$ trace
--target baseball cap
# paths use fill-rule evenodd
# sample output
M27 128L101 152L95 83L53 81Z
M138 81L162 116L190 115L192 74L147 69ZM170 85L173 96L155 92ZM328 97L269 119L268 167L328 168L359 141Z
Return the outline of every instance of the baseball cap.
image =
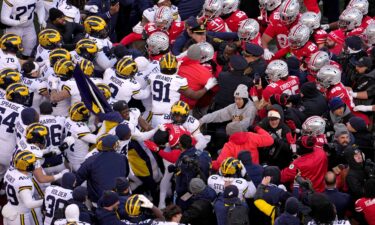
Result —
M260 46L256 44L250 43L246 43L245 48L245 52L252 55L256 57L258 57L264 54L264 49Z
M224 203L229 204L233 204L237 202L238 198L239 192L238 188L234 185L230 185L226 187L225 188L223 193Z
M281 119L281 117L280 113L275 110L270 110L267 115L268 118L274 118Z
M354 57L349 61L353 64L352 65L360 67L367 67L368 69L372 68L372 59L369 57L363 57L358 60L354 59L356 58Z

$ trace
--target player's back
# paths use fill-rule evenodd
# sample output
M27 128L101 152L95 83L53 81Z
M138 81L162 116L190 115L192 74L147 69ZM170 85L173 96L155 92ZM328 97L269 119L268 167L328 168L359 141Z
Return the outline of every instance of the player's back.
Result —
M39 105L45 98L40 94L47 91L47 82L41 79L37 78L31 78L23 77L22 80L25 85L28 86L30 92L30 96L32 100L32 106L30 107L34 108L39 114Z
M12 205L17 212L21 214L24 213L30 212L30 209L27 208L24 203L20 197L20 192L24 190L31 190L32 194L34 192L34 188L32 180L32 176L29 176L24 174L20 172L16 169L12 167L10 167L7 171L4 177L4 184L8 202Z
M75 140L74 144L70 146L70 148L66 150L69 161L73 163L82 162L87 154L89 149L89 144L86 142L80 139L82 137L91 132L87 125L83 122L77 122L73 121L69 118L67 118L65 122L65 135L67 136L71 136L76 139Z
M37 1L35 0L6 0L5 3L9 5L10 4L12 5L12 9L11 16L13 19L20 20L21 16L23 18L27 18L28 20L28 22L21 25L22 27L26 27L34 24L32 24L34 17L34 12L36 8Z
M47 127L48 131L47 145L45 146L59 146L61 143L61 139L63 135L63 133L65 122L65 117L60 116L46 115L40 115L39 122Z
M52 221L55 214L56 210L61 210L65 208L68 204L68 200L72 199L72 190L66 189L62 187L54 185L50 185L52 186L47 187L45 191L44 202L44 206L46 213L45 212L45 217L44 224L46 225L50 225Z
M38 45L36 49L35 60L37 62L42 62L46 60L49 60L49 55L51 51L52 50L49 50L44 48L40 45Z
M5 99L0 99L0 111L2 119L1 121L0 130L1 135L0 136L0 144L5 144L7 145L12 144L16 145L16 133L15 126L17 119L18 119L21 112L25 107L19 104L12 102L9 101ZM4 145L0 145L3 147L4 148ZM3 149L2 149L3 152L5 150Z
M277 85L280 89L282 93L287 93L285 94L291 95L298 94L299 92L299 81L298 77L294 76L288 76L285 80L281 79L275 83L277 84Z
M15 69L20 72L21 71L21 67L20 63L18 59L15 55L6 53L0 50L0 69L8 68Z
M178 75L167 75L160 73L154 73L149 76L152 98L152 111L154 114L158 114L162 115L170 112L171 106L180 99L180 90L188 89L188 84L186 79Z
M70 96L70 97L64 99L58 102L54 108L53 113L53 115L68 116L68 111L70 106L77 102L81 102L80 94L76 83L74 79L70 79L65 81L60 80L58 86L58 91L62 91L64 90L68 92Z

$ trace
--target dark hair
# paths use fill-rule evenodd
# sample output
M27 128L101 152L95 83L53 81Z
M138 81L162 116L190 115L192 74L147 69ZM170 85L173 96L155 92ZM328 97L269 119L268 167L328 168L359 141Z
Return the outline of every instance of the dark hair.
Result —
M26 77L30 77L30 72L35 69L35 66L33 61L31 60L29 60L25 62L22 66L23 75Z
M182 212L181 208L178 206L173 204L168 206L167 206L163 212L163 216L164 216L166 221L171 221L173 217L177 215L177 214L181 214Z
M375 198L375 179L371 178L372 179L367 180L364 186L365 197L368 198Z
M157 130L157 132L155 133L153 137L153 141L159 146L164 146L167 142L168 144L169 137L169 133L166 131Z
M47 101L43 102L39 105L40 110L40 114L43 115L48 115L52 114L53 110L53 108L52 103L51 103Z
M181 136L179 142L180 143L182 148L185 149L190 149L192 146L192 139L190 135L184 134L182 135Z
M315 193L310 196L310 197L309 201L311 209L311 213L310 213L315 222L319 224L321 223L328 224L332 223L335 219L336 217L336 213L334 205L332 204L324 194L319 193Z

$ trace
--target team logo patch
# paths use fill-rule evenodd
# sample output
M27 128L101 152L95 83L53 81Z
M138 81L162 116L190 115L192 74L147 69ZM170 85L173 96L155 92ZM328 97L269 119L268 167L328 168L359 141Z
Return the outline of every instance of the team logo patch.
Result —
M294 164L291 164L289 167L289 169L294 169Z

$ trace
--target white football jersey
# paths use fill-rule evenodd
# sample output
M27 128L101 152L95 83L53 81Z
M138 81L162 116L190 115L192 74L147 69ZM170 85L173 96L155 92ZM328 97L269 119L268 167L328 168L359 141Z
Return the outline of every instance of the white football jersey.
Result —
M88 35L87 38L91 39L95 41L99 51L103 50L102 49L107 47L107 48L111 49L112 47L112 43L109 38L101 39L93 37Z
M103 76L103 83L107 84L111 89L112 97L116 100L126 100L124 101L128 102L131 100L132 96L140 92L141 88L141 86L134 78L124 79L121 78L116 75L115 71L111 68L110 68L105 71L105 72Z
M187 79L175 74L176 75L165 75L161 73L153 73L149 75L149 80L151 88L152 102L152 112L155 114L160 114L160 115L169 113L172 105L180 99L180 90L184 90L188 88L188 84Z
M101 84L99 83L103 83L103 79L98 77L90 77L90 80L96 85Z
M0 151L7 151L13 152L15 148L16 144L16 134L15 125L17 121L22 110L26 107L16 103L11 102L5 99L1 99L0 102L0 112L2 119L0 122L0 146L2 146L2 150ZM4 147L7 146L7 148Z
M215 190L217 194L218 193L222 193L224 190L224 185L226 180L230 182L231 185L234 185L238 188L239 192L239 196L238 196L242 201L244 198L248 198L250 197L247 192L248 192L248 183L245 179L241 178L225 178L221 176L217 175L211 175L208 179L208 186Z
M70 4L69 3L68 5L66 0L59 0L57 4L57 9L61 10L64 14L67 21L77 23L79 24L80 22L81 16L80 18L80 13L79 9L74 6Z
M44 207L46 212L45 215L44 225L50 225L53 219L55 211L58 209L63 209L68 205L68 201L73 198L72 197L72 190L66 189L59 186L54 185L48 186L45 191L44 202Z
M64 81L60 80L58 86L58 91L66 90L70 94L70 98L63 99L62 101L57 102L56 107L54 107L53 111L53 115L68 116L68 111L70 106L77 102L81 101L80 93L78 89L77 85L74 79L75 78L73 78L66 81Z
M16 138L17 138L16 141L17 145L19 143L21 139L25 139L26 135L26 133L27 125L24 124L21 118L17 119L17 120L15 124Z
M86 155L87 155L89 148L89 143L86 142L80 139L81 138L91 132L89 128L86 123L82 122L77 122L73 121L69 118L67 118L65 124L65 135L67 136L71 136L76 139L75 140L74 144L70 146L70 148L66 150L68 159L71 163L82 163L84 160Z
M54 224L55 225L66 225L70 223L65 219L59 219L55 221ZM74 224L77 225L91 225L88 223L79 221L75 221Z
M48 129L47 147L50 146L54 146L58 147L61 144L62 140L65 123L65 117L60 116L46 115L40 115L39 122L47 127Z
M192 135L199 130L200 124L199 120L190 115L189 115L186 120L182 125L187 131L189 131ZM164 118L167 122L168 123L173 123L170 112L169 114L164 114Z
M10 7L11 8L10 17L15 20L20 20L24 18L27 18L27 22L19 26L25 27L32 26L33 26L34 14L35 9L36 11L37 5L38 3L42 4L41 0L4 0L3 3L3 7L5 3L8 7Z
M47 81L37 78L31 78L23 77L22 80L25 85L28 86L30 94L30 95L32 98L32 105L31 107L35 109L38 113L40 112L39 107L39 106L45 99L45 97L41 95L42 92L46 92L47 90Z
M47 81L47 83L49 78L50 80L50 77L56 77L55 73L54 75L54 71L53 69L50 65L49 61L44 61L43 67L42 65L40 68L40 78ZM50 90L50 85L48 87Z
M0 99L5 99L6 91L0 88Z
M143 12L143 14L146 14L149 21L150 22L155 22L154 17L155 19L155 14L159 7L155 4L153 7L145 9L146 12ZM178 8L177 6L173 5L172 4L170 8L173 16L174 21L178 22L182 20L181 19L179 15Z
M5 193L6 191L7 199L8 201L19 214L30 212L30 209L27 208L22 200L20 196L20 192L24 190L31 190L32 193L34 193L34 188L32 178L32 174L26 175L20 172L16 169L12 167L10 167L7 171L4 177Z
M76 64L77 64L81 63L79 62L84 58L82 57L74 50L69 52L71 53L70 54L72 58L72 62Z
M45 61L49 61L49 55L51 51L51 50L46 49L44 48L40 45L38 45L36 49L35 60L37 62L41 64L45 62Z
M0 70L7 68L15 69L20 72L21 72L21 66L19 60L15 55L11 54L4 53L1 49L0 51Z

